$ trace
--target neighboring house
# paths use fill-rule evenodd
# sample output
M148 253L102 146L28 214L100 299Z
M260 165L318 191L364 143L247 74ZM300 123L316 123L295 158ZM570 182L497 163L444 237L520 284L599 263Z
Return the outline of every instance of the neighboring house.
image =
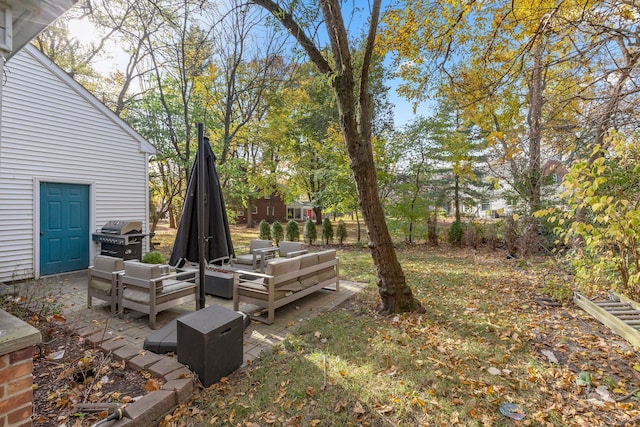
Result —
M0 122L0 282L85 269L99 250L99 244L92 241L91 234L110 220L131 220L142 221L144 233L149 231L148 158L155 148L32 45L27 45L9 59L4 68L4 86L2 90ZM148 248L148 239L144 239L143 252Z
M550 159L542 166L541 171L543 178L542 182L543 190L543 199L556 199L564 191L563 180L568 171L566 166L560 161L555 159ZM503 189L497 189L476 205L471 210L468 214L480 218L495 218L513 213L515 207L509 200L505 199Z
M298 221L304 221L315 218L313 214L313 209L310 204L297 201L286 205L278 195L271 197L263 197L253 201L251 219L256 225L264 219L271 223L277 220L282 223L292 219ZM236 222L239 224L247 224L247 209L242 207L236 207Z

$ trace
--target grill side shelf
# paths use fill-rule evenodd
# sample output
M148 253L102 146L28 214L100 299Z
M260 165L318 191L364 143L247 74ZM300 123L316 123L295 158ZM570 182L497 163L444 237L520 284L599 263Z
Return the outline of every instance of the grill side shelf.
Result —
M610 301L602 301L600 302L592 301L584 295L578 292L574 292L574 302L580 307L626 340L636 348L640 348L640 330L636 329L640 324L640 314L626 315L620 315L627 319L624 320L616 315L616 311L634 311L638 309L628 301L622 301L618 302Z

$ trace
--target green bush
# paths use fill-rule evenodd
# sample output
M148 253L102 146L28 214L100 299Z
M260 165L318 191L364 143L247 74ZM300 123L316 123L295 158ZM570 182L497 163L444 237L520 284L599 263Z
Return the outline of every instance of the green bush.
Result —
M322 226L322 238L325 244L328 245L328 244L333 242L334 232L333 227L329 218L325 218L323 221Z
M271 240L271 229L269 224L264 218L259 224L259 239L264 240Z
M276 246L278 246L281 240L282 241L284 237L284 232L283 228L281 224L278 220L276 220L272 223L271 228L271 236Z
M142 261L143 263L154 264L162 264L166 263L166 260L162 254L158 251L150 251L143 256Z
M457 247L461 247L464 234L464 227L461 221L454 221L451 225L449 229L448 236L448 242L452 245Z
M286 239L289 241L299 241L300 235L299 227L298 223L294 220L290 220L287 224L285 229Z
M304 227L304 241L310 245L314 244L313 243L317 238L317 232L315 223L311 220L307 220Z
M336 236L340 244L343 244L346 239L347 239L348 235L347 229L346 225L343 220L339 220L336 231Z

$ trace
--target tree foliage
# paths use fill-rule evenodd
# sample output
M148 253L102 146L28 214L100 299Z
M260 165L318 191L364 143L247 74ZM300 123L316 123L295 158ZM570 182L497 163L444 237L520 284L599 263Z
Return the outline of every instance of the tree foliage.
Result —
M336 236L338 240L338 242L342 245L347 238L348 237L348 233L346 225L344 221L343 220L339 220L336 229Z
M608 148L596 147L593 154L599 154L594 161L585 160L576 163L565 177L565 199L568 209L564 210L553 208L542 210L537 215L545 216L556 225L555 231L563 240L565 244L570 244L578 237L582 243L579 248L580 256L570 255L576 269L576 280L586 292L605 291L614 288L634 299L640 298L640 148L636 138L628 139L619 134L614 134L605 142ZM586 210L585 221L575 220L576 213L582 209Z
M267 220L264 219L260 221L259 226L259 239L266 240L271 240L271 229L270 225Z
M277 247L282 240L283 240L284 236L284 231L281 223L277 220L275 220L271 225L271 237Z
M310 219L305 222L303 233L304 241L310 245L312 245L317 239L317 232L316 225L313 220Z
M321 231L322 235L322 239L326 245L327 245L333 241L334 233L334 232L333 226L329 218L325 218L322 222L322 227Z
M299 241L300 236L300 232L298 223L294 220L289 220L286 226L285 232L286 236L286 240L291 241Z

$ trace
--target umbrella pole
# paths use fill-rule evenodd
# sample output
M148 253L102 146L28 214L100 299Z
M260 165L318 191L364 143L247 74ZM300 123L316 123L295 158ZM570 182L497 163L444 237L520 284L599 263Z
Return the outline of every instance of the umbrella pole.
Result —
M205 194L205 168L206 166L205 159L204 134L203 123L197 123L198 145L198 151L197 155L198 159L198 184L197 188L198 192L197 203L198 235L199 272L199 293L197 307L198 310L205 308L205 247L206 243L205 232L205 208L204 204Z

